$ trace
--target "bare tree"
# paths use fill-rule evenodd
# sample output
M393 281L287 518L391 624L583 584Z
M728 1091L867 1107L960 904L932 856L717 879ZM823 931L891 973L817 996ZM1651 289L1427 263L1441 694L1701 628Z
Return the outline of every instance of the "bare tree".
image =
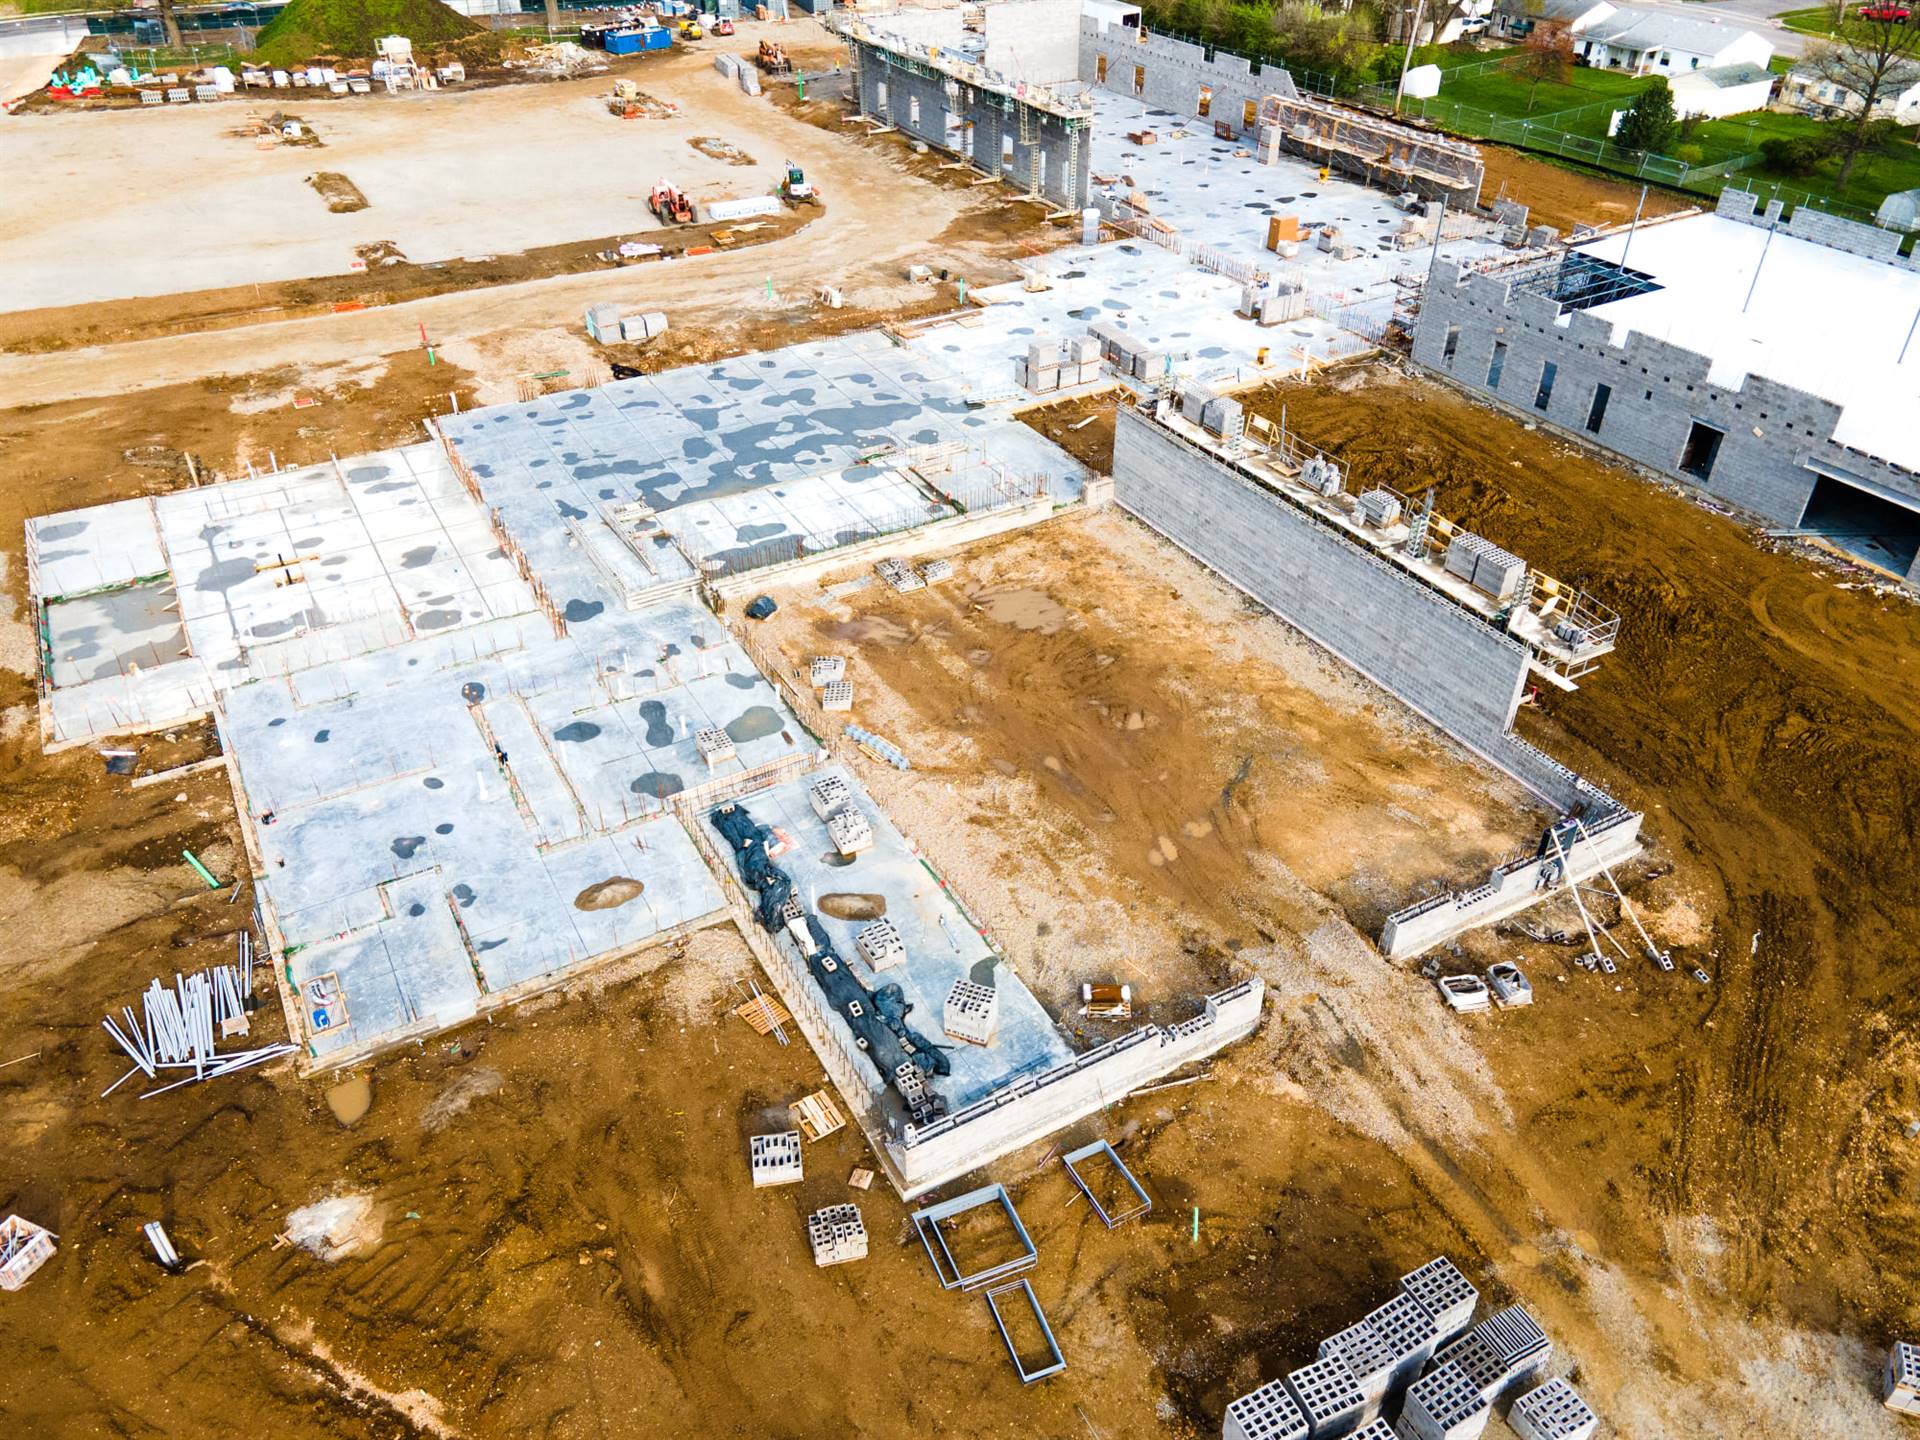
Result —
M183 47L182 35L175 10L175 0L159 0L158 8L164 35L164 44L170 48L177 50Z
M1533 107L1538 87L1544 80L1562 84L1573 70L1575 58L1571 26L1567 20L1543 18L1536 20L1526 39L1517 68L1520 74L1530 79L1529 112Z
M1844 192L1859 154L1873 141L1875 110L1888 104L1920 80L1920 28L1908 21L1889 18L1869 19L1858 16L1840 23L1833 38L1811 44L1801 62L1808 71L1837 89L1842 119L1832 123L1843 127L1835 149L1842 159L1835 187Z
M1415 44L1436 43L1455 19L1465 20L1472 0L1429 0L1421 10L1421 0L1395 0L1385 8L1386 42L1404 46L1417 23L1421 33L1413 36ZM1421 11L1419 21L1415 20L1416 10Z

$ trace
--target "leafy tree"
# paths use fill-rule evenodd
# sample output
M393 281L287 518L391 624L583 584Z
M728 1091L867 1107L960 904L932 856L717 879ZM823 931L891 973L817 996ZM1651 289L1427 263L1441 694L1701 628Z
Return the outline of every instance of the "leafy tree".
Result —
M1876 144L1876 112L1889 108L1901 93L1920 81L1920 28L1910 21L1887 19L1869 20L1857 15L1840 23L1832 40L1810 44L1802 62L1804 68L1839 91L1841 117L1831 123L1838 128L1836 152L1842 157L1835 187L1844 193L1859 155Z
M1623 149L1639 152L1663 152L1679 128L1671 92L1665 80L1657 78L1636 95L1622 119L1614 137L1615 143Z
M1543 18L1536 21L1527 36L1517 68L1519 74L1531 80L1528 110L1533 110L1539 85L1544 81L1559 84L1564 83L1574 67L1574 48L1570 22L1562 19Z

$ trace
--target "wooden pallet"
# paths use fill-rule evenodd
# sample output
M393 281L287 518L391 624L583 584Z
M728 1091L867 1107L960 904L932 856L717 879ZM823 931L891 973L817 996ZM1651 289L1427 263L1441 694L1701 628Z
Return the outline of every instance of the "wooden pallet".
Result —
M846 1120L828 1092L822 1089L789 1106L790 1114L809 1141L817 1141L845 1126Z
M744 1019L760 1035L770 1035L775 1028L792 1024L792 1016L780 1001L773 996L763 995L736 1007L734 1013Z

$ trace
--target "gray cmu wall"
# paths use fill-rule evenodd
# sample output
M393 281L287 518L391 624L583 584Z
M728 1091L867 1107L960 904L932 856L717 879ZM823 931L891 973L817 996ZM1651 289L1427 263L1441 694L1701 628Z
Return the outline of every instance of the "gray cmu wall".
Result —
M1850 221L1803 206L1797 208L1780 228L1784 233L1818 244L1909 269L1920 269L1920 257L1904 258L1898 254L1903 238L1900 232ZM1775 225L1784 207L1778 199L1770 201L1764 211L1757 210L1757 196L1750 192L1728 189L1721 193L1715 211L1721 217L1764 228Z
M988 175L1004 175L1023 190L1031 178L1030 155L1036 148L1044 154L1042 187L1045 197L1065 209L1077 211L1087 208L1091 191L1092 129L1084 129L1076 152L1065 121L1035 109L1036 145L1020 144L1018 116L1003 107L1004 96L959 86L959 99L949 100L944 80L922 75L896 63L884 45L850 41L859 51L860 110L936 147L949 150L948 111L953 107L956 119L974 122L969 151L963 156ZM1011 164L1004 161L1003 135L1014 140Z
M1289 72L1279 66L1260 68L1241 57L1218 51L1210 62L1206 50L1196 45L1083 15L1080 25L1079 79L1084 82L1142 102L1150 108L1191 116L1196 115L1201 86L1212 88L1208 121L1225 120L1238 132L1251 135L1254 127L1244 126L1245 104L1272 94L1291 96L1298 94ZM1134 67L1145 69L1143 91L1134 91ZM1106 81L1098 81L1098 56L1107 58Z
M1509 732L1528 671L1528 652L1519 642L1230 467L1130 409L1118 415L1113 470L1117 503L1495 765L1562 809L1608 802L1569 771Z
M1799 526L1815 484L1808 462L1869 482L1920 506L1920 477L1832 441L1842 407L1806 392L1750 373L1736 391L1708 383L1709 357L1633 331L1616 347L1608 320L1576 310L1561 327L1556 303L1543 297L1513 294L1497 274L1464 275L1453 261L1436 262L1424 293L1412 353L1417 363L1465 387L1646 467L1708 492L1777 526ZM1693 421L1722 430L1725 434L1710 477L1704 482L1677 469ZM1585 427L1598 383L1613 389L1600 430L1592 434ZM1534 407L1544 364L1549 359L1558 367L1553 392L1544 412ZM1802 210L1804 239L1844 221ZM1496 341L1508 346L1497 391L1486 384ZM1456 325L1460 332L1452 365L1444 361L1447 331ZM1908 577L1920 580L1920 561Z

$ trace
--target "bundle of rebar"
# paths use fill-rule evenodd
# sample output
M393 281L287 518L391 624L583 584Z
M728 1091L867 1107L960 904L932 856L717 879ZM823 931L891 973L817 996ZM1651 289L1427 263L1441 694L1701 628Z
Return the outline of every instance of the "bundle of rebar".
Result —
M192 1070L192 1074L142 1093L143 1099L183 1085L216 1078L294 1053L298 1046L286 1043L221 1053L217 1042L235 1030L244 1034L249 1025L248 1010L251 999L251 945L243 939L241 959L246 968L226 964L182 978L177 972L171 989L156 977L142 997L142 1014L124 1006L119 1021L109 1016L102 1025L133 1061L135 1066L101 1094L103 1098L137 1073L156 1080L162 1071Z

